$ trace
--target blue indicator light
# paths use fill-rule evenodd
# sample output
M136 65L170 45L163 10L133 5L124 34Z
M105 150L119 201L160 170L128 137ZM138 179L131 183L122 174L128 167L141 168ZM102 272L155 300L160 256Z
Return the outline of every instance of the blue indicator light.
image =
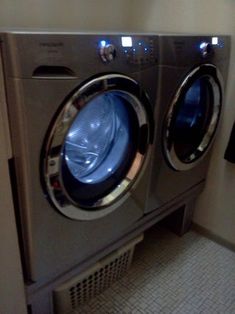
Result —
M147 52L148 50L148 48L144 48L144 51Z
M125 53L128 53L128 50L124 50Z
M204 43L203 41L200 45L200 49L203 49L206 45L205 41Z
M133 52L137 51L135 50L137 49L133 48Z
M143 44L140 42L137 44L140 46Z
M100 42L100 47L105 47L106 46L106 42L107 41L103 40L101 41Z

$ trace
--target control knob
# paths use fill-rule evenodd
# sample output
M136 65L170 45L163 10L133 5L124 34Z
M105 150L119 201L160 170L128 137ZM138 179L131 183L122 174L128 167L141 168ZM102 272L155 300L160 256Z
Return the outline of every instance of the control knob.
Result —
M105 62L105 63L113 61L114 57L115 59L116 54L116 50L114 45L112 44L107 44L103 46L100 49L100 56L103 62Z
M203 42L200 44L200 48L202 56L205 57L211 54L212 52L212 47L211 43L207 42Z

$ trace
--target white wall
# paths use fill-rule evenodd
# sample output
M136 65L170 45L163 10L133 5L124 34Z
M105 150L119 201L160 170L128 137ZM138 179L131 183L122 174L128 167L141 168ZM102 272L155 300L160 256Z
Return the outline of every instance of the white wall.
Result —
M213 157L210 165L209 174L205 190L198 201L194 217L194 221L211 232L228 241L235 244L235 165L227 163L223 158L229 135L235 116L235 61L234 57L235 53L235 1L231 0L225 0L221 1L215 0L150 0L146 1L132 0L131 5L129 24L130 29L144 31L196 33L228 34L232 35L232 42L231 63L227 91L227 99L225 105L225 110L221 128L214 147Z
M129 19L130 23L130 28L134 29L150 31L165 32L201 33L227 33L233 30L232 25L234 18L234 0L206 0L208 1L200 0L150 0L146 1L136 0L132 0L130 11L131 18Z
M125 3L129 1L121 0L116 1L112 0L33 0L1 0L0 21L0 27L18 27L61 28L69 28L83 31L122 30L126 29L127 19L127 12Z

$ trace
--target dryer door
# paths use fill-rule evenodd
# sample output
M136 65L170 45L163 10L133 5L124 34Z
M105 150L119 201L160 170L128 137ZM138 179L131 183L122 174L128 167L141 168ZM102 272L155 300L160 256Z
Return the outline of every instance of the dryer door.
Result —
M166 157L170 165L176 170L187 170L192 168L204 157L206 152L213 140L220 116L222 103L222 83L220 74L214 65L205 64L198 67L191 72L187 76L176 93L166 117L163 134L163 146Z
M151 107L146 96L134 80L125 76L117 74L109 74L92 79L74 91L66 100L56 116L46 141L45 149L43 153L43 172L47 191L53 204L65 215L74 219L89 220L104 216L113 210L129 196L129 192L133 184L141 174L151 139Z

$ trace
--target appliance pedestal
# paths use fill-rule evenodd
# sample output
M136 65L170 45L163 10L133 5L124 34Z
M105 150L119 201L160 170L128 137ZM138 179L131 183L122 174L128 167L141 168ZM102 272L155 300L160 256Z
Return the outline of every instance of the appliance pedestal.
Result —
M196 198L194 197L181 206L175 211L161 221L161 225L168 228L169 229L173 232L180 236L183 236L190 228L192 223L192 219L195 206Z

